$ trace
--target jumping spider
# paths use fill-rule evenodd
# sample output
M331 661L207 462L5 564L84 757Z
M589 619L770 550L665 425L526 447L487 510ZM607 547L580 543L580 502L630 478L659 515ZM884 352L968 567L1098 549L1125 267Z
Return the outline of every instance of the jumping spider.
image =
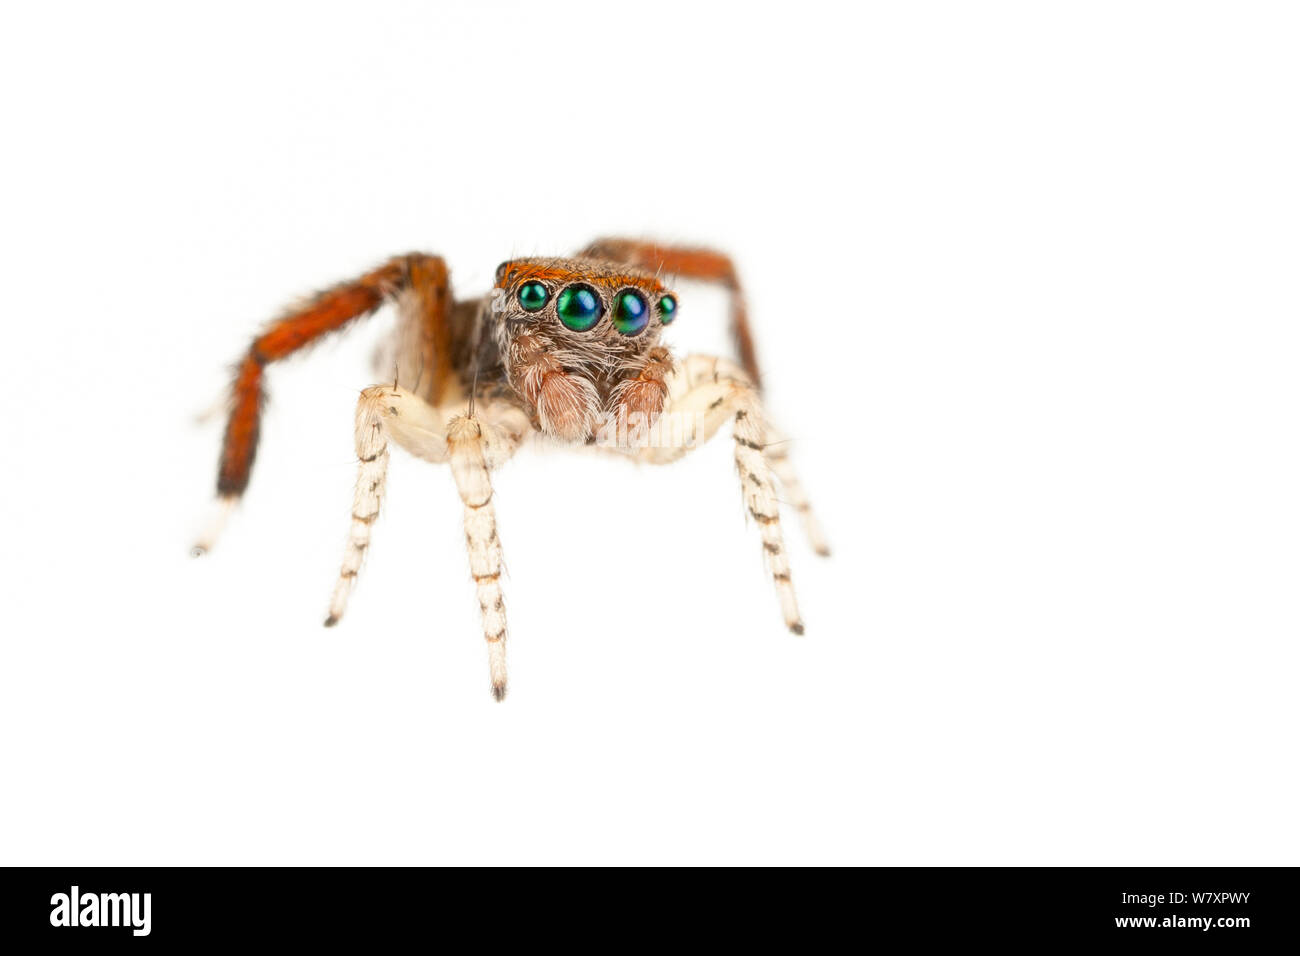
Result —
M760 378L741 291L731 259L714 251L608 238L592 243L573 258L523 258L502 263L487 297L454 301L444 260L429 254L400 255L357 279L322 291L290 309L255 338L236 368L217 486L224 517L247 487L258 443L265 367L393 302L397 309L395 382L362 390L355 415L355 445L359 465L349 538L325 623L333 627L342 617L383 501L390 440L417 458L450 465L463 505L466 540L488 648L492 694L499 700L506 696L506 617L500 582L502 551L497 532L489 473L509 459L533 432L570 445L596 445L644 462L666 465L733 420L735 462L748 512L757 523L785 623L795 634L803 633L780 528L774 476L797 511L816 552L829 551L786 455L785 444L767 422L760 399ZM665 273L719 284L730 292L732 332L740 362L696 354L677 361L659 340L677 313L677 300L658 278ZM640 439L671 418L675 429L671 440L629 440L626 425L634 422ZM216 537L219 520L194 549L202 554Z

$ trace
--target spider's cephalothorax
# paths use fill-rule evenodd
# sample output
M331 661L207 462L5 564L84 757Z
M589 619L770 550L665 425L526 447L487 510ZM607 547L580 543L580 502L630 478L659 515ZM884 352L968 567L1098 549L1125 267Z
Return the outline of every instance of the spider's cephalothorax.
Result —
M502 555L492 500L491 470L503 464L531 434L539 433L564 443L591 444L648 463L669 464L732 421L735 459L747 511L757 524L785 623L793 632L803 634L780 527L776 481L799 514L815 551L829 551L787 457L786 446L768 422L760 399L758 366L740 286L731 260L716 252L622 239L593 242L574 258L519 258L500 265L492 291L477 299L453 301L444 260L424 253L396 257L360 278L322 291L284 314L254 340L236 368L218 478L222 518L246 489L257 446L267 366L392 301L398 307L393 384L365 388L358 403L353 436L359 464L349 538L325 623L330 627L340 620L363 560L384 494L389 442L426 461L449 464L463 504L467 547L488 646L492 693L499 701L506 693L506 613L500 583ZM731 328L740 363L701 354L676 360L659 339L677 315L677 298L658 278L667 274L722 284L731 294ZM196 554L208 550L220 526L218 520L196 546ZM626 430L628 420L647 426L672 418L672 428Z
M672 355L658 343L662 330L675 316L676 300L655 277L637 270L593 259L518 259L500 265L491 301L492 334L508 382L532 413L539 430L561 440L580 442L592 440L600 417L635 411L655 419L662 410L666 391L664 379L672 369Z

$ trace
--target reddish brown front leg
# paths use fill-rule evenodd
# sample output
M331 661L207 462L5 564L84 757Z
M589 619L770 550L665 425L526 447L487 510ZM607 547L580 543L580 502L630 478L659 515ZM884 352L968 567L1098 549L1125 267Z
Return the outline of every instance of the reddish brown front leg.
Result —
M239 497L247 487L258 444L261 415L265 399L264 372L267 365L288 356L359 318L372 314L383 302L409 291L421 314L424 346L429 352L427 365L436 379L450 375L448 317L451 306L446 265L441 258L420 253L397 257L357 279L317 293L270 324L252 343L237 367L232 390L232 406L223 441L217 485L218 494L231 502ZM438 394L446 383L434 380L432 394Z
M731 300L731 330L737 354L747 374L758 389L762 387L757 357L748 321L747 310L737 271L731 259L723 253L704 248L663 246L651 241L617 238L602 238L591 243L578 254L632 265L657 273L669 273L684 278L717 283L728 289Z

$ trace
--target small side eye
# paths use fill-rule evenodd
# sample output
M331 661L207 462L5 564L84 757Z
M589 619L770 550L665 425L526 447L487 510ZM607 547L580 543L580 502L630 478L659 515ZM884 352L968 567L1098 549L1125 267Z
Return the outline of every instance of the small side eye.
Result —
M645 329L649 321L649 308L645 300L639 293L626 289L617 296L612 322L616 330L624 336L635 336Z
M677 309L677 304L674 296L669 294L663 296L659 301L659 314L660 320L663 325L671 324L675 317L675 313Z
M519 289L517 295L520 306L527 312L537 312L546 305L549 298L549 294L546 288L541 282L530 281L523 284Z
M583 332L589 330L599 321L602 313L602 305L595 291L584 285L571 285L562 290L557 299L557 312L563 324L572 331Z

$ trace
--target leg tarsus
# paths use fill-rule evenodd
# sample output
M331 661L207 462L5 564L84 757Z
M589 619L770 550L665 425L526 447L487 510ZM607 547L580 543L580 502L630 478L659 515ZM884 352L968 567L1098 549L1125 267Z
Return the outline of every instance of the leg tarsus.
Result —
M222 495L218 499L206 524L191 549L190 553L192 557L197 558L204 556L210 551L227 523L239 500L237 496L231 495Z
M765 447L765 454L770 466L785 494L786 500L799 514L805 536L815 553L822 557L830 557L831 551L824 533L794 468L789 459L788 441L769 429L769 439Z

